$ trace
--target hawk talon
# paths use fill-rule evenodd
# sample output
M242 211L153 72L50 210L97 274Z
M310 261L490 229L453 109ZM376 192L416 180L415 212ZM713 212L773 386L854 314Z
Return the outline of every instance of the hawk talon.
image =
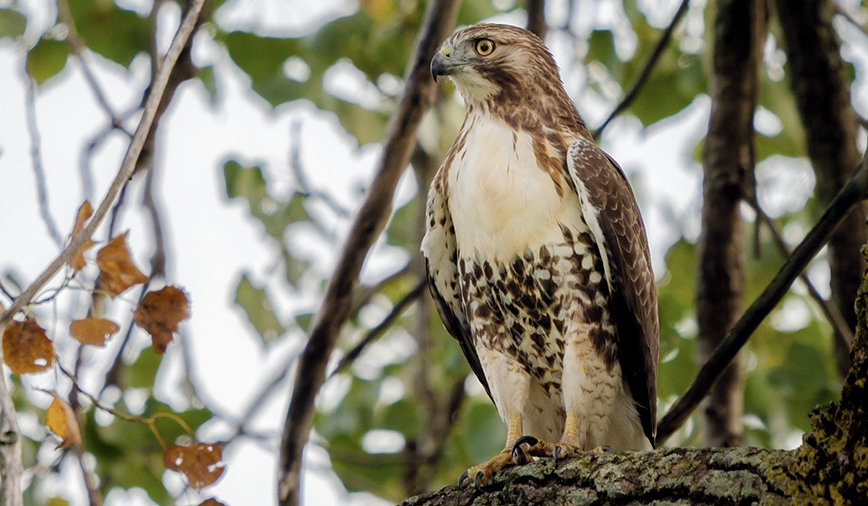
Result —
M465 483L464 485L465 480L468 480L469 476L469 470L465 470L460 476L458 482L458 487L462 489L465 487Z
M530 446L535 446L538 442L537 438L528 435L524 435L516 440L513 446L513 452L522 445L526 443Z
M553 450L552 454L554 465L556 468L558 466L559 456L562 450L562 448L560 445L556 445Z
M477 472L474 479L474 489L479 489L480 487L480 482L483 476L483 472L481 471L477 471Z
M614 450L608 445L604 445L600 447L600 449L603 454L609 454L614 453Z

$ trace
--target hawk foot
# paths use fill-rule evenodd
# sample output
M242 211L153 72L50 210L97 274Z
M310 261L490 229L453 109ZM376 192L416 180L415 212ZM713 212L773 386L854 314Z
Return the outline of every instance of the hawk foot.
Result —
M614 452L612 448L606 445L595 448L586 452L576 443L568 441L562 441L557 444L541 441L531 436L523 436L517 440L513 446L512 453L512 460L516 465L520 465L529 462L532 457L552 457L556 466L561 458L584 452L594 455L602 455Z
M472 477L474 488L479 488L481 484L487 482L495 472L513 464L512 458L509 450L505 449L497 455L485 463L472 467L463 473L459 478L458 482L459 488L463 488L469 484Z

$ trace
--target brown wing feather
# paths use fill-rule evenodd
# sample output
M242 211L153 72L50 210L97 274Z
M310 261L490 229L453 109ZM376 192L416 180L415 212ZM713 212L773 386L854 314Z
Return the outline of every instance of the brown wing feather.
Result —
M458 342L472 370L491 398L491 394L481 364L472 340L470 331L458 291L457 246L451 217L446 202L443 173L448 170L448 159L436 177L429 192L427 206L427 229L421 248L426 260L426 271L428 275L428 285L437 309L445 328Z
M472 341L469 327L464 319L459 320L451 308L446 302L437 289L434 278L428 275L428 284L429 288L442 322L447 331L456 339L473 372L485 389L491 399L491 394L478 356ZM428 272L431 272L426 258L426 265L429 269Z
M631 187L619 165L591 141L585 139L576 142L570 152L572 156L572 174L581 198L586 199L591 206L598 211L596 218L601 229L608 258L611 280L611 305L617 330L619 360L624 377L631 390L646 435L655 446L657 406L657 379L659 336L656 287L653 275L645 228Z

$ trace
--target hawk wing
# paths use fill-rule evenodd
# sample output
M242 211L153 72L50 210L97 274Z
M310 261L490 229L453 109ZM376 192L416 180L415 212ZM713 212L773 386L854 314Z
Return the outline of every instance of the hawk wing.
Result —
M472 370L491 398L491 393L472 339L459 290L459 281L457 259L457 245L451 216L448 209L440 177L435 179L428 196L427 211L427 229L422 244L422 251L425 257L429 288L437 309L445 328L458 342Z
M631 390L645 434L655 447L656 429L656 389L659 330L656 289L644 225L632 190L620 166L591 140L581 138L570 146L567 157L567 167L580 199L583 214L600 249L610 290L610 306L616 327L619 360L623 375Z

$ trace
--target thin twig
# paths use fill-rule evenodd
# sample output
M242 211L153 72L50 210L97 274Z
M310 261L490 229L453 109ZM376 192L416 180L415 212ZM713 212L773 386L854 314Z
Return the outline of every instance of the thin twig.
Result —
M111 120L111 128L123 131L127 136L132 137L132 134L128 132L123 128L121 120L108 102L104 93L90 67L85 55L87 46L78 33L72 16L70 12L67 0L57 0L58 17L60 21L66 25L68 33L66 39L72 51L78 59L82 69L85 79L90 87L100 107L104 110Z
M415 134L422 117L433 101L435 84L431 79L429 66L437 47L448 35L455 23L459 4L456 0L431 0L428 4L424 20L410 64L404 92L389 123L383 145L383 153L376 173L361 208L354 221L321 305L312 323L310 337L298 365L281 441L278 474L278 500L280 506L296 506L299 502L302 449L309 436L313 418L314 400L324 381L326 365L351 308L353 296L364 259L385 226L391 210L393 196L397 183L407 166L415 143Z
M658 424L657 440L660 445L673 434L683 424L706 395L717 379L747 341L753 332L783 297L793 282L828 241L838 226L862 200L868 198L868 158L863 158L858 170L854 173L823 214L820 219L788 258L769 285L745 312L701 369L685 393L679 398Z
M851 24L859 30L863 35L868 36L868 30L861 24L845 9L839 3L835 2L834 5L835 12L843 17Z
M831 301L824 298L815 287L806 273L802 272L799 277L807 288L809 294L817 303L829 323L835 331L835 335L843 339L849 349L853 341L854 335L837 306ZM774 222L763 210L755 199L746 199L747 201L755 211L760 222L766 226L766 228L770 233L775 246L784 258L789 257L792 253L789 247L783 239Z
M423 280L416 285L411 291L406 294L393 306L391 310L381 322L367 332L364 336L340 361L336 367L328 377L330 379L347 368L354 360L358 358L367 346L382 336L402 314L407 307L423 294L427 284L427 280Z
M31 156L34 175L36 183L39 209L42 219L49 235L58 247L62 246L63 239L50 212L48 201L48 192L45 173L42 161L41 150L41 141L36 118L35 95L35 81L30 77L26 75L26 112L28 129L31 139Z
M151 259L151 269L150 278L165 278L166 274L166 258L165 245L160 215L156 202L153 196L153 182L155 170L155 166L153 166L147 171L143 199L143 204L149 212L152 221L153 233L154 253Z
M111 184L98 208L83 229L27 288L0 317L0 325L4 324L27 305L45 285L84 245L102 222L120 191L126 184L135 167L145 139L150 129L167 84L169 76L194 29L204 0L193 0L193 4L180 26L164 59L164 63L148 97L138 126L126 153L120 169Z
M655 47L633 84L631 88L622 100L609 115L599 128L593 132L593 137L597 140L611 121L630 106L636 98L649 77L653 69L669 43L673 32L676 26L683 17L686 12L690 0L683 0L670 23L661 35Z
M290 168L303 195L311 197L320 200L325 204L336 214L342 218L348 218L351 214L350 210L345 207L341 204L333 197L329 193L313 189L302 165L301 160L301 128L302 124L301 120L295 120L291 123L290 130Z

